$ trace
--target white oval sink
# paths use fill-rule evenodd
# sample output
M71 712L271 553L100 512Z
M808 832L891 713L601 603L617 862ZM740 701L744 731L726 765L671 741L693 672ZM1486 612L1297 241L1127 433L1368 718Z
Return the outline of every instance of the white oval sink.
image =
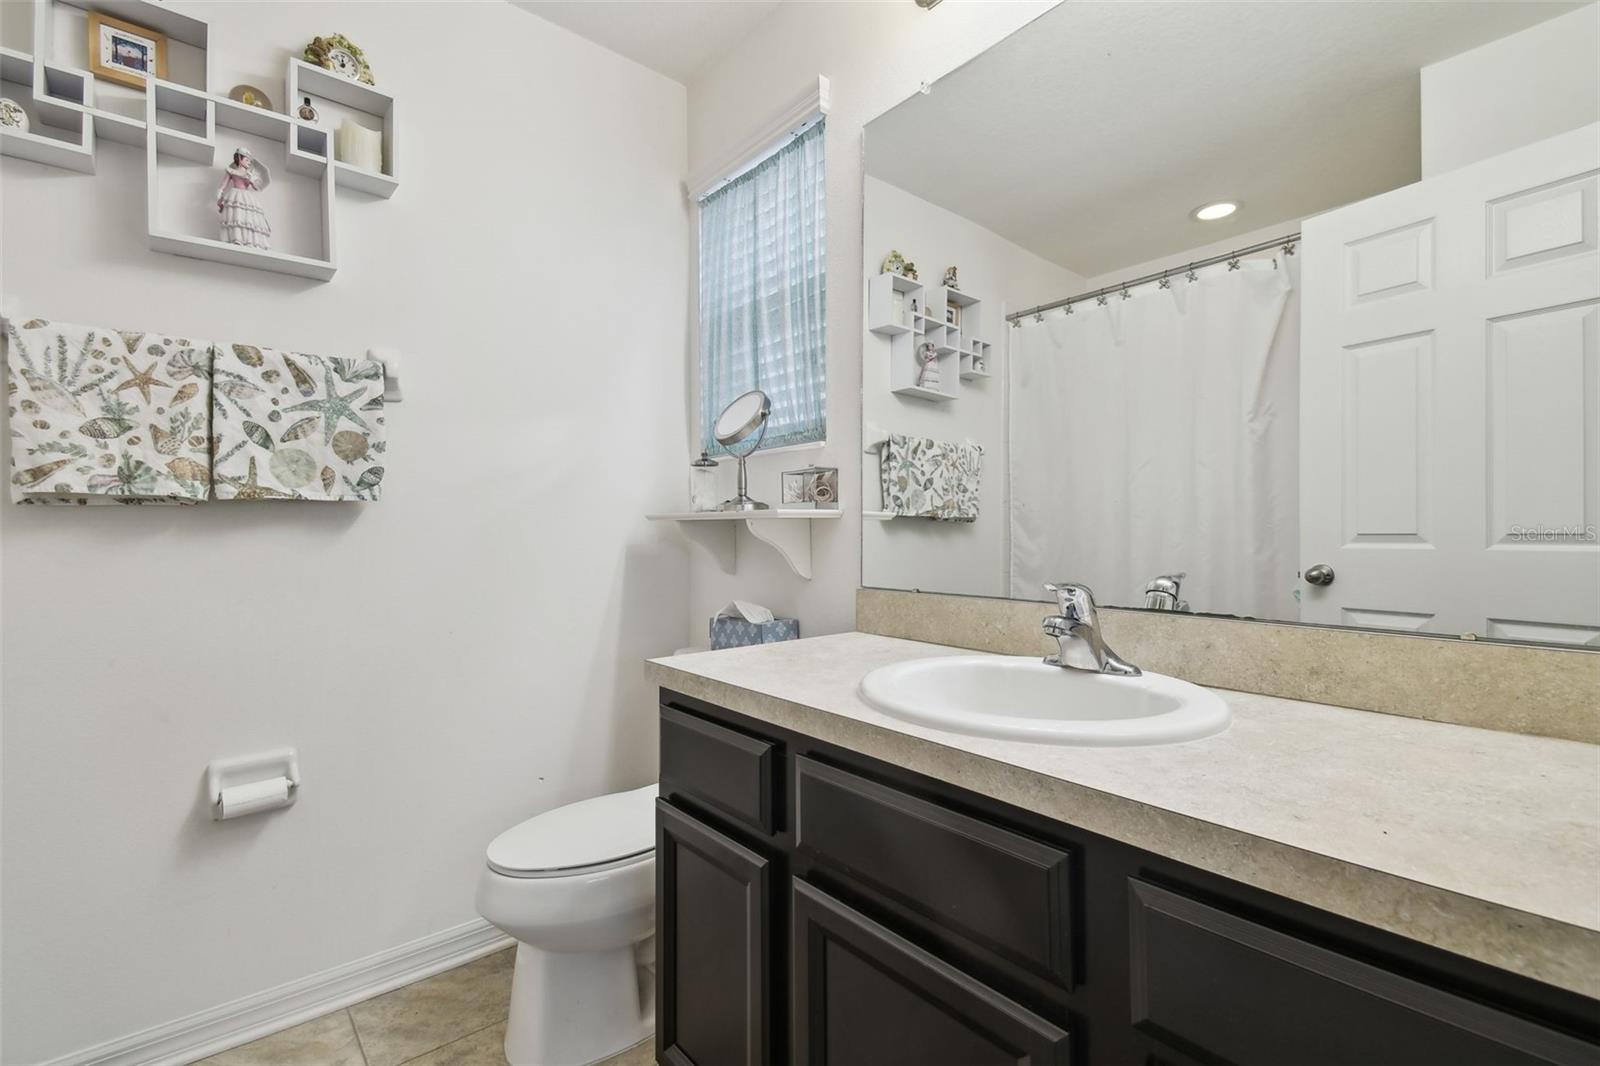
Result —
M874 669L859 683L862 698L885 714L910 722L973 736L1073 745L1137 745L1175 743L1213 735L1227 728L1231 718L1230 707L1215 693L1176 678L1146 672L1138 677L1121 677L1051 666L1034 657L973 655L912 660Z

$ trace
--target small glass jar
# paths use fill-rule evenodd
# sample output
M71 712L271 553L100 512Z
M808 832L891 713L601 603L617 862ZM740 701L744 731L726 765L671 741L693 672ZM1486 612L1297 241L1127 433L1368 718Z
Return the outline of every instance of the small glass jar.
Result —
M690 509L695 512L717 511L721 502L718 486L718 463L709 459L707 452L702 452L699 459L690 464Z

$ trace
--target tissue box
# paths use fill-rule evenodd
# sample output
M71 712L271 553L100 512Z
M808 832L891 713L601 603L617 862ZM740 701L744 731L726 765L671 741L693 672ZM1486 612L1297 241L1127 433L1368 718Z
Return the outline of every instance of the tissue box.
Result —
M710 638L712 650L799 639L799 624L796 618L776 618L766 622L752 622L742 617L717 616L710 620Z

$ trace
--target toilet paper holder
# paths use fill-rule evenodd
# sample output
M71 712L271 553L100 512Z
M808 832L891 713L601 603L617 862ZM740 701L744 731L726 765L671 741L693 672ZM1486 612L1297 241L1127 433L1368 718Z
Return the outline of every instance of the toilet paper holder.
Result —
M235 816L224 812L223 796L227 790L284 779L287 783L283 800L264 806L255 806L242 811L240 815L262 810L285 807L295 803L301 779L296 748L286 747L247 755L212 760L207 767L207 793L214 821Z

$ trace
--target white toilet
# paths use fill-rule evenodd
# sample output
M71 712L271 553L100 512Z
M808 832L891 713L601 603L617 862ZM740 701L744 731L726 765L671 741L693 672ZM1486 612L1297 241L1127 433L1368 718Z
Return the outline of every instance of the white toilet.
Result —
M502 833L490 843L476 898L478 913L518 941L504 1050L510 1066L584 1066L615 1054L648 1038L654 1031L653 946L655 881L654 803L659 789L653 784L636 790L597 797L542 813Z

